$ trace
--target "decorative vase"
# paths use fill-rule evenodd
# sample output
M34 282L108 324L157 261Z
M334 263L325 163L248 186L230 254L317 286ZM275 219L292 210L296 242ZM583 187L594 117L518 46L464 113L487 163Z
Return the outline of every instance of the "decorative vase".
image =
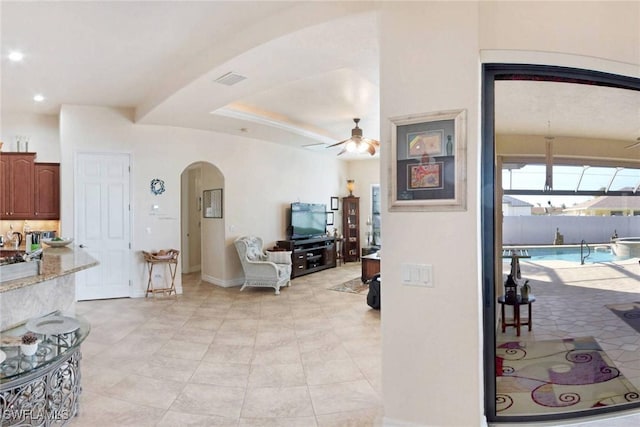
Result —
M448 134L447 139L446 150L447 156L451 156L453 153L453 149L452 136Z
M38 342L31 344L20 344L20 349L23 355L28 356L33 356L36 352L38 348Z
M531 289L528 280L526 280L522 288L521 292L521 296L523 300L528 300L530 293Z

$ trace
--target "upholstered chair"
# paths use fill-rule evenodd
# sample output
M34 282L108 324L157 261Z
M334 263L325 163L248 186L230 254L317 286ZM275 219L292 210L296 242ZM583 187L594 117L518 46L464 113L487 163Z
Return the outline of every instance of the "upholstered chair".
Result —
M292 266L291 255L291 251L264 252L262 238L254 236L241 236L234 243L238 253L245 275L245 280L241 290L248 286L259 287L273 287L277 296L280 292L280 287L285 286L290 286L290 281Z

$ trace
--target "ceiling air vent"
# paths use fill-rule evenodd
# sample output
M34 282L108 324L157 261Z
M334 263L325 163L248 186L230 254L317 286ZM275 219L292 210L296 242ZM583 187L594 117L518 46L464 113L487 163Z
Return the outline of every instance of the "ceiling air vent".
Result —
M229 86L231 86L247 78L243 76L232 72L230 72L216 79L215 82Z

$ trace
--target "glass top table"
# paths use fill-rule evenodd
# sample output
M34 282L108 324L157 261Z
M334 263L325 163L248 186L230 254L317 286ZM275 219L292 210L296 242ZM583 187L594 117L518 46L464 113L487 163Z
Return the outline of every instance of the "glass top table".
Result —
M79 323L79 328L71 332L55 334L36 333L38 340L38 348L34 356L26 356L20 352L20 337L29 331L26 324L1 332L0 337L0 359L5 358L0 364L0 387L6 384L39 374L39 372L77 350L90 332L90 323L81 316L76 315L72 317ZM60 312L40 318L45 320L51 316L59 316Z

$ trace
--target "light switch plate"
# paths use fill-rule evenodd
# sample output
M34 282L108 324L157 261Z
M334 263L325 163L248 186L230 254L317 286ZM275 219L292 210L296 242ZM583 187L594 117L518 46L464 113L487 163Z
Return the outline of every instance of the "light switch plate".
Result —
M434 287L433 278L432 265L426 264L401 264L401 280L403 285L411 286L430 287Z

